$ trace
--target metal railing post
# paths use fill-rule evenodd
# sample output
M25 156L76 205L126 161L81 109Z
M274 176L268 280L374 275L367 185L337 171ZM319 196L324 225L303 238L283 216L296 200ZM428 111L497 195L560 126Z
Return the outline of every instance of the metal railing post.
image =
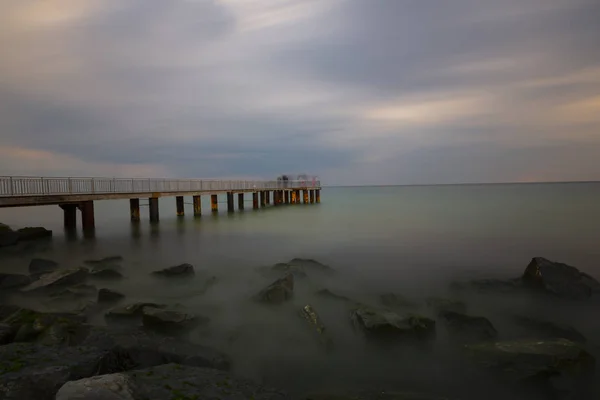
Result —
M94 178L91 178L91 181L92 193L95 193L95 183Z
M13 178L11 177L9 177L9 183L10 187L9 192L11 196L14 195L13 180Z

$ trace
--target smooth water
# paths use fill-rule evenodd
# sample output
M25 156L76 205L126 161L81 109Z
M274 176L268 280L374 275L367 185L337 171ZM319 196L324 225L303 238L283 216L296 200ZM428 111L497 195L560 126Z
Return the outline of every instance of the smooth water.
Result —
M192 340L214 346L234 356L236 373L297 393L347 389L407 389L465 396L465 379L473 389L472 373L444 338L442 324L438 322L439 337L433 349L425 350L405 347L380 349L368 345L351 330L346 304L315 296L315 290L325 287L357 300L377 304L378 295L391 291L419 301L428 296L447 296L451 281L486 277L508 278L520 275L532 257L539 256L570 264L600 279L600 183L573 183L565 184L530 184L323 188L320 204L284 206L251 211L251 198L247 195L246 210L227 215L224 195L221 199L219 216L211 216L208 196L203 197L203 217L194 219L190 199L186 198L186 217L175 217L175 198L160 198L160 224L150 226L147 207L142 207L142 222L132 225L129 221L129 201L112 200L95 202L96 225L95 238L73 237L63 234L62 212L58 206L0 209L0 221L13 227L44 226L55 231L52 241L17 249L2 249L2 271L24 272L32 256L50 258L66 266L78 266L86 259L122 254L126 280L98 285L124 291L129 301L148 300L170 304L180 303L192 311L212 318L208 327L193 333ZM590 350L599 357L600 324L595 317L599 308L597 302L577 303L548 300L542 302L508 296L462 295L469 305L469 314L487 316L497 327L501 338L510 336L509 316L516 313L536 315L571 324L588 337ZM338 270L334 276L311 276L303 280L297 278L294 301L278 307L266 307L252 302L251 297L275 278L260 273L257 267L288 261L294 257L313 258ZM311 331L296 313L306 303L316 307L335 342L333 353L323 352ZM150 278L150 271L185 262L195 265L197 277L186 282L168 283ZM214 274L219 282L205 294L197 294L204 281ZM485 394L502 393L482 377L479 385Z

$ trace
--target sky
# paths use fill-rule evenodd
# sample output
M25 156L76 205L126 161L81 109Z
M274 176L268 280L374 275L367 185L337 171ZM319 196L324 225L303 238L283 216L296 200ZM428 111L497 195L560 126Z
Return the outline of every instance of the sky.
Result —
M341 185L600 180L600 2L596 0L76 0L1 0L0 5L0 175L271 179L283 173L318 175L323 184Z

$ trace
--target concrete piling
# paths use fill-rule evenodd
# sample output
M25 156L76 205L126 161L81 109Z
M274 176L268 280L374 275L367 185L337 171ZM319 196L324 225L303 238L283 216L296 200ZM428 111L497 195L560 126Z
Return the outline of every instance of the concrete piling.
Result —
M150 221L153 222L158 222L159 220L159 202L157 197L153 197L148 199L149 201L149 211Z
M309 202L309 197L308 190L304 189L306 190L303 190L303 202L304 204L308 204Z
M211 194L211 209L212 213L218 213L218 196L217 194L213 194L212 196Z
M260 194L260 205L263 209L266 205L265 194L265 191L261 191Z
M271 193L270 191L266 191L265 194L266 200L266 204L269 205L271 204L270 197L270 193Z
M184 216L184 197L182 196L176 196L176 215L179 216Z
M253 209L258 209L259 207L259 205L258 192L254 192L252 193L253 203Z
M320 203L320 189L316 189L315 191L316 203Z
M229 213L233 213L235 211L234 202L234 196L233 192L227 192L227 210Z
M312 204L314 204L315 200L315 191L313 190L309 190L310 202Z
M130 218L131 222L139 222L140 220L140 205L139 198L132 198L134 199L129 199L130 207Z
M244 210L244 193L242 192L240 193L238 193L238 209L240 210Z
M77 204L61 204L60 206L63 211L64 228L69 231L75 230L77 223L76 224L77 218Z
M194 216L197 217L201 216L201 196L199 195L194 195L193 198L193 202Z

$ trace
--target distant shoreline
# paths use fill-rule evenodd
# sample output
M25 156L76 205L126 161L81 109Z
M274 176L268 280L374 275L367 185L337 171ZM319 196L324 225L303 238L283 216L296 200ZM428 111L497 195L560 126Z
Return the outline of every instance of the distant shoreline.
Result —
M600 181L546 181L544 182L510 182L476 183L442 183L434 184L436 183L428 184L391 184L369 185L370 184L362 185L322 185L323 188L345 188L368 187L404 187L427 186L467 186L502 185L537 185L560 184L575 184L596 183L600 183Z

